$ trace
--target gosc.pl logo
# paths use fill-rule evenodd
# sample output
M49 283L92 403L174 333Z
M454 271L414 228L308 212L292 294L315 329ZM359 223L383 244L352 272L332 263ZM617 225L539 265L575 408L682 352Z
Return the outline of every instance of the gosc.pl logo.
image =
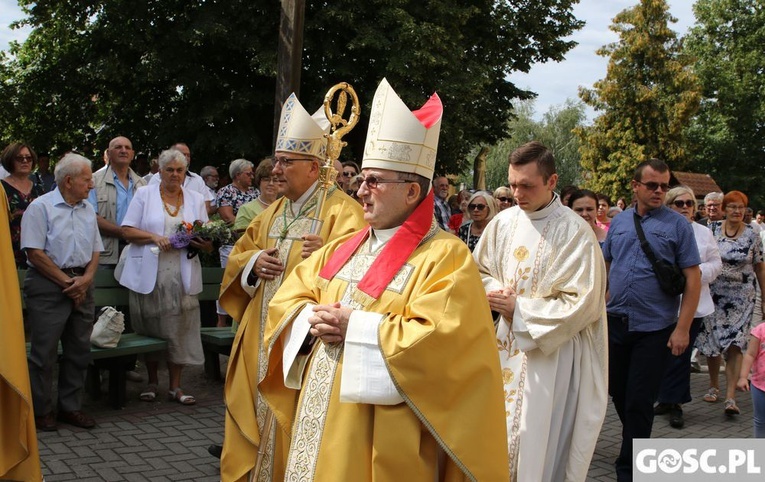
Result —
M635 470L644 474L675 474L679 473L686 474L702 473L707 474L760 474L761 470L755 459L755 450L732 449L726 450L708 449L699 451L698 449L691 448L680 451L670 448L659 451L655 449L647 448L638 452L635 461Z

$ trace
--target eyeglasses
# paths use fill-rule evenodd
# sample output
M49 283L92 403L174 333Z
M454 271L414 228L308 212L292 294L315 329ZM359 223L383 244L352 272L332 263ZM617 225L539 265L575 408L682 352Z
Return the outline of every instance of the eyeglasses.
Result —
M342 176L347 177L352 177L356 175L355 173L349 172L342 172Z
M288 167L292 165L295 161L314 161L317 159L311 158L292 158L292 159L281 156L272 158L272 166L275 167L280 164L284 167Z
M684 200L686 201L679 200L675 200L673 203L675 207L679 208L688 207L693 207L695 201L691 200Z
M402 179L388 180L380 179L373 175L365 176L361 182L366 184L368 188L373 189L377 188L379 184L392 183L390 184L407 183L415 181L401 180Z
M734 212L740 211L744 211L746 210L746 206L739 206L731 205L727 205L726 208L726 210Z
M718 209L721 205L717 203L709 203L705 205L707 209Z
M486 207L487 209L487 205L483 204L469 204L468 207L468 209L472 211L473 210L483 211Z
M269 178L263 177L265 178L261 178L260 182L265 182L270 184L273 183L278 183L279 181L277 177L267 177Z
M501 202L513 202L513 198L505 197L498 197L497 199Z
M659 183L651 181L648 182L634 181L646 187L650 191L655 191L660 188L662 192L667 192L670 188L669 184L665 183Z
M30 155L19 155L14 158L17 162L23 163L32 162L34 158Z

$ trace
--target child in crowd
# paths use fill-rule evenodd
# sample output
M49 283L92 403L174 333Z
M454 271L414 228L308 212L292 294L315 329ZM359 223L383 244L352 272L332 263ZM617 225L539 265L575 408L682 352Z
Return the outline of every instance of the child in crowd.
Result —
M737 385L739 389L746 391L750 391L750 384L748 378L751 369L751 389L754 412L754 434L755 438L765 438L765 323L762 323L752 329L749 340L747 350L743 358L739 379Z

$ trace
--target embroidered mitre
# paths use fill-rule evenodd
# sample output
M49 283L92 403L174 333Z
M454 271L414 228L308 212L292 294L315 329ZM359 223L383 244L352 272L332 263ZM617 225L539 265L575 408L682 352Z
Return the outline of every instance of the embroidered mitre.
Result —
M275 150L313 156L323 160L325 156L327 142L325 136L330 130L330 124L325 115L323 108L319 108L313 115L309 114L301 104L293 92L285 102L282 107Z
M443 109L440 98L434 93L426 103L419 110L411 111L398 96L384 78L378 87L373 100L362 164L362 168L377 168L418 174L432 180L435 168L436 156Z

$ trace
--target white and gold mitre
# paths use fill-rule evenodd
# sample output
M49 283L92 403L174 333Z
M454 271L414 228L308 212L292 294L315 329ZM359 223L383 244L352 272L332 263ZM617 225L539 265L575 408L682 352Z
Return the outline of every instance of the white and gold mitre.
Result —
M313 156L323 160L325 156L327 142L324 135L329 133L330 124L326 117L322 107L311 116L301 104L293 92L282 106L281 115L277 137L275 150Z
M378 87L373 100L365 148L361 168L375 168L414 173L432 179L434 174L439 134L443 109L440 98L434 93L420 109L412 112L397 95L387 81L383 79Z

